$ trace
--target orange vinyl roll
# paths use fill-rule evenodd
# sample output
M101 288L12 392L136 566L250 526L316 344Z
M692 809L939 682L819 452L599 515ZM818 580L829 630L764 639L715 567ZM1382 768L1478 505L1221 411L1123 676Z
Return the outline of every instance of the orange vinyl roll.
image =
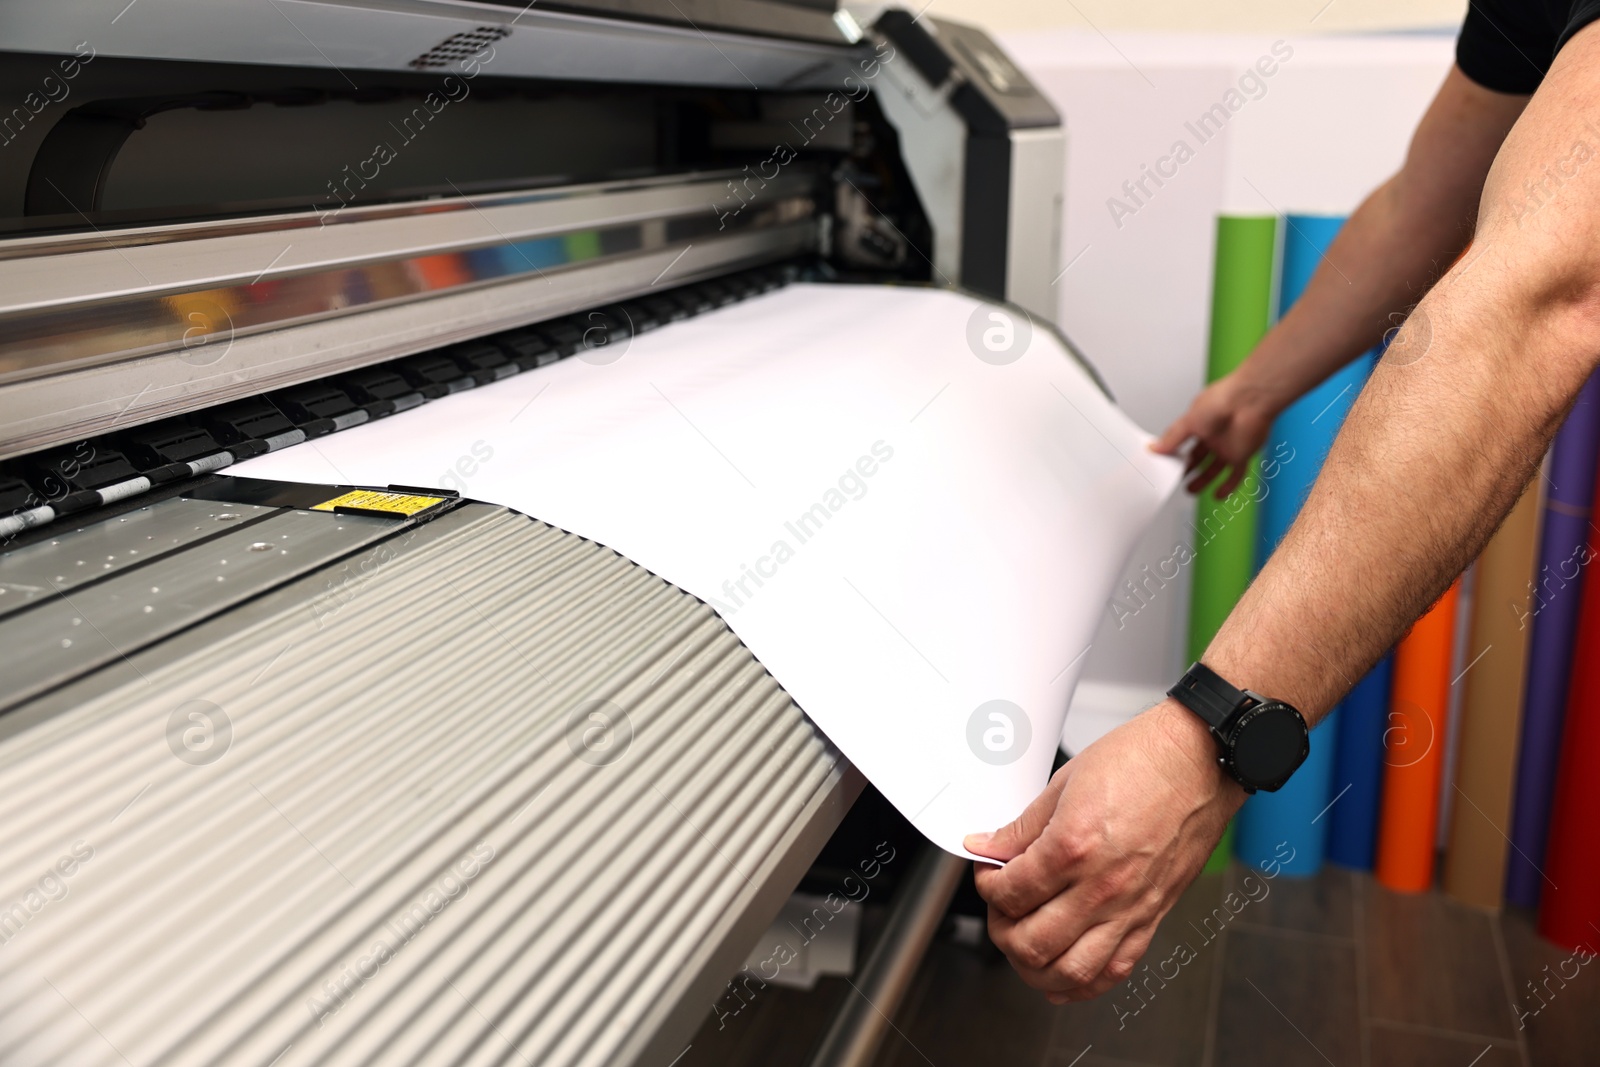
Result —
M1395 651L1390 717L1385 736L1385 763L1375 876L1382 885L1401 892L1423 892L1432 886L1438 828L1440 783L1443 770L1452 660L1460 580L1414 625Z

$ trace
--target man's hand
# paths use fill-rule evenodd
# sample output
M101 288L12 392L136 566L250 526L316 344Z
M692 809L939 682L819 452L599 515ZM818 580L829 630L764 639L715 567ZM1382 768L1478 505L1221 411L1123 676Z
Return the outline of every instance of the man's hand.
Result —
M1201 870L1229 820L1244 800L1243 790L1220 771L1214 741L1197 717L1170 699L1106 735L1064 766L1020 818L995 833L969 835L964 844L971 852L1009 862L1002 868L978 867L976 886L989 905L989 933L1023 978L1057 1004L1098 996L1128 977L1147 948L1160 920Z
M1248 473L1250 458L1262 447L1273 421L1285 405L1271 396L1269 391L1246 381L1246 375L1237 371L1208 386L1150 447L1155 452L1172 456L1190 438L1196 441L1187 458L1188 492L1198 495L1221 476L1216 496L1223 499L1230 495Z

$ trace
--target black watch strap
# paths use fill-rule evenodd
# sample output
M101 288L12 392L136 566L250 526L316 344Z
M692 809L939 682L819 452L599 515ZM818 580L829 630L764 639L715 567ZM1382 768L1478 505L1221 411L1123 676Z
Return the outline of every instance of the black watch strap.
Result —
M1197 661L1168 692L1169 696L1179 701L1202 718L1214 731L1220 729L1250 698L1246 691L1235 688L1207 666Z

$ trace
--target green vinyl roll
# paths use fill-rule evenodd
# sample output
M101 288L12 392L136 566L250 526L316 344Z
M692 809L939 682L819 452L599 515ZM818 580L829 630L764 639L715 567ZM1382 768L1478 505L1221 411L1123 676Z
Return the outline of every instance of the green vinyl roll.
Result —
M1271 319L1277 218L1223 216L1218 218L1207 380L1212 383L1234 370L1267 332ZM1256 505L1250 494L1259 484L1259 467L1253 460L1249 476L1230 501L1218 501L1210 493L1199 497L1193 526L1195 555L1191 601L1188 651L1191 662L1200 658L1253 576L1256 532Z
M1278 221L1275 216L1218 216L1207 372L1208 383L1227 375L1242 362L1270 327L1274 298L1274 271ZM1190 661L1199 660L1253 576L1257 519L1254 493L1260 490L1259 460L1252 459L1249 474L1230 500L1220 501L1209 494L1199 496L1193 528L1195 558L1192 574L1188 651ZM1210 872L1224 866L1231 847L1231 826L1205 868Z

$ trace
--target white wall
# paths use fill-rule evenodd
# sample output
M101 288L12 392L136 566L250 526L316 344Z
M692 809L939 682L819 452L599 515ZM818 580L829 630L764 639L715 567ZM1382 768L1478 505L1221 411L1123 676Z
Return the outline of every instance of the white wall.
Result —
M1306 32L1335 32L1458 27L1467 7L1466 0L1141 0L1137 3L1118 0L934 0L927 10L934 15L980 25L994 33L1062 27L1093 28L1104 30L1166 30L1257 33Z

